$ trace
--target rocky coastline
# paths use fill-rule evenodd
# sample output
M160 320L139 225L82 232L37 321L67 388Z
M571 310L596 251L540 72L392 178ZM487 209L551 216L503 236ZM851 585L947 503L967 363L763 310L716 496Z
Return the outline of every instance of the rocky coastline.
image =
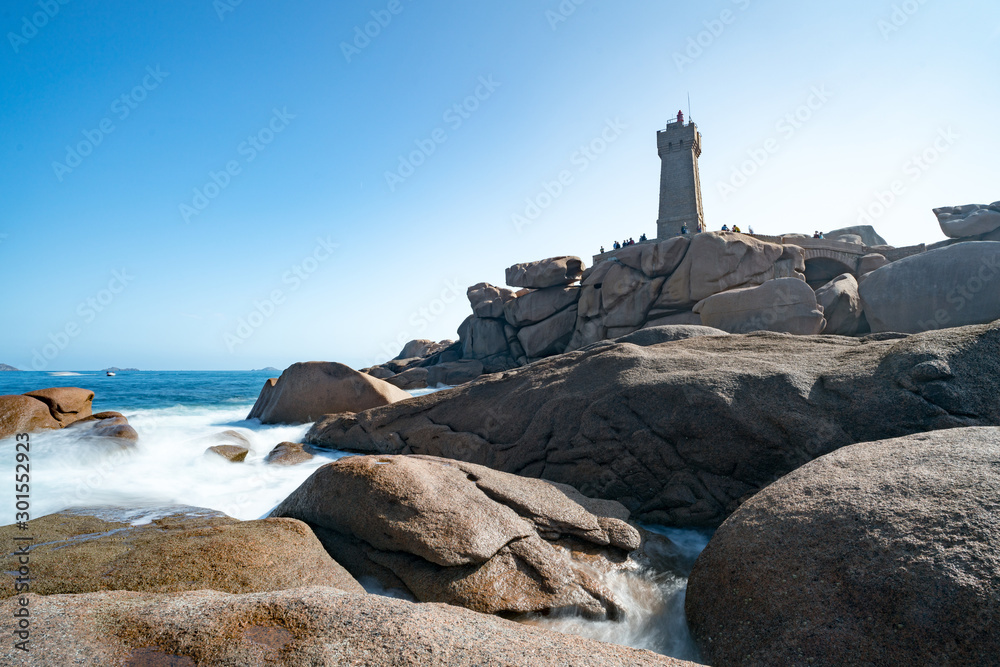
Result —
M471 311L454 341L412 340L392 361L359 371L337 362L300 362L267 381L247 418L263 424L311 424L302 442L275 441L265 463L283 471L331 452L352 453L317 468L265 517L246 522L196 506L159 508L138 521L80 506L0 529L8 560L25 530L34 537L31 612L39 648L33 664L91 664L680 665L992 664L1000 650L1000 204L936 209L947 242L905 249L889 247L870 227L839 230L825 239L705 233L634 245L602 256L593 268L570 256L512 265L506 272L507 288L480 283L467 290ZM700 664L535 627L531 618L566 617L616 624L634 613L622 585L655 598L654 581L687 581L685 609ZM140 436L120 412L93 413L93 390L50 388L0 398L0 438L65 429L116 448L136 447ZM213 465L245 467L251 444L232 428L194 442ZM715 531L696 562L649 524ZM0 597L3 632L16 636L21 600L9 575ZM408 390L439 385L451 388L413 398ZM0 653L10 665L19 655L8 641Z

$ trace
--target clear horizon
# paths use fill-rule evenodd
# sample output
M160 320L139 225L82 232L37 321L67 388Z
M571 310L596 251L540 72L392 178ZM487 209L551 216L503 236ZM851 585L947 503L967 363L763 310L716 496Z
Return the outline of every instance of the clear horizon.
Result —
M703 136L701 178L708 229L737 224L763 234L802 233L869 223L894 246L944 240L931 208L999 200L995 163L1000 56L1000 6L974 2L937 3L926 0L848 1L821 6L736 0L700 3L588 0L517 1L486 5L379 0L340 6L309 0L285 8L235 0L148 4L54 0L12 0L0 11L2 87L0 270L4 283L0 362L25 370L68 371L115 366L154 370L248 370L312 360L338 361L359 368L392 358L410 338L450 339L470 311L464 289L483 280L502 286L506 266L557 255L578 255L585 260L617 240L656 234L659 167L654 134L681 109L697 123Z

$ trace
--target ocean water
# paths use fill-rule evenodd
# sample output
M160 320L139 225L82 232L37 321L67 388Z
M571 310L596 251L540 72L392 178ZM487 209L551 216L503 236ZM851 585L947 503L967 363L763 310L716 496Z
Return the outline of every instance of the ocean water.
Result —
M212 509L245 521L264 517L319 467L349 454L332 450L296 467L268 466L262 460L273 447L283 441L300 442L310 426L265 426L245 419L265 381L275 372L120 372L108 378L104 372L54 373L44 372L0 372L0 396L59 386L81 387L95 391L94 412L113 410L123 413L141 436L135 448L122 448L106 441L80 438L71 430L31 433L31 516L35 518L64 509L103 506L130 509L135 522L147 522L160 507L182 505ZM526 618L525 622L564 632L694 660L698 657L688 633L683 611L686 576L639 573L610 575L605 582L627 606L629 616L622 622L596 622L573 616ZM243 464L235 465L218 457L204 455L212 436L226 430L236 430L250 441L252 451ZM647 528L669 536L691 560L706 546L707 534L648 525ZM0 470L14 470L15 440L0 440ZM0 526L14 523L13 485L6 502L0 501ZM416 395L436 391L431 389L409 392ZM387 594L372 585L370 592Z

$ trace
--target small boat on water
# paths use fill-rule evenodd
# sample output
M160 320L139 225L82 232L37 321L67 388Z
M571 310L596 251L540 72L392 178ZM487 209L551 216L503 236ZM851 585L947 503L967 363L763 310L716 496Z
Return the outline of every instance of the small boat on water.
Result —
M109 371L105 374L109 377L111 377L115 376L115 372Z

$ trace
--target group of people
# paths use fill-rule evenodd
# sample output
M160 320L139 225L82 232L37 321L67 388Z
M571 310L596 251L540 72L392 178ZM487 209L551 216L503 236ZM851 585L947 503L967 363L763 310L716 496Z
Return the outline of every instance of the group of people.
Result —
M620 243L617 241L613 242L612 250L618 250L624 247L632 246L636 244L636 241L632 237ZM647 236L643 233L640 237L638 242L641 243L648 241ZM605 254L605 250L603 246L601 246L600 251L601 254Z
M825 237L823 233L824 232L819 231L815 231L813 237L813 238L820 239L826 238Z
M612 250L618 250L622 248L635 245L636 241L632 237L620 243L616 240L612 246ZM733 224L732 228L725 224L721 227L721 231L726 232L744 233L739 226ZM680 234L685 235L689 234L688 226L684 223L681 227ZM824 238L823 233L818 231L814 233L814 238ZM647 238L645 234L641 234L639 243L647 242ZM748 227L747 234L754 235L752 227ZM605 250L602 245L599 253L604 254Z
M730 231L737 233L743 233L739 226L735 225L730 229L727 225L722 225L721 231L725 232ZM752 235L754 234L752 227L748 227L748 233Z

